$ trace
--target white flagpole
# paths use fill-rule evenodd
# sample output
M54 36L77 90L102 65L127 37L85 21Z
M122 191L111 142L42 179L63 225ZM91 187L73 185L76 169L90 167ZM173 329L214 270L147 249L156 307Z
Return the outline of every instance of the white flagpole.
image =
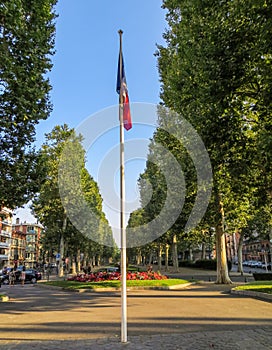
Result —
M126 344L127 340L127 302L126 269L126 239L125 216L125 186L124 163L124 135L123 116L122 93L121 88L119 95L119 108L120 130L120 216L121 238L121 342ZM123 30L118 31L120 39L119 66L120 71L119 77L122 78L122 38Z

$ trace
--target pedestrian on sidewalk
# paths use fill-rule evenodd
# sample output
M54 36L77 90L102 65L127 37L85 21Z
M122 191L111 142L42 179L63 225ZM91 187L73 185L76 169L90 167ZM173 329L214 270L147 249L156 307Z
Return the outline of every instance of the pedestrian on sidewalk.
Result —
M25 283L26 273L26 271L25 273L26 269L24 265L21 272L21 282L23 287Z
M15 276L16 278L14 269L12 269L9 273L9 284L10 286L14 286L15 282Z

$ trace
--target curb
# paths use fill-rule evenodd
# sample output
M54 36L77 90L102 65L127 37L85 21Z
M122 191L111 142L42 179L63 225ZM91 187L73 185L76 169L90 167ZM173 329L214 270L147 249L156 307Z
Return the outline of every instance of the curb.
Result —
M121 291L121 288L115 288L111 287L105 288L95 288L89 289L91 288L81 289L71 289L64 287L53 286L51 285L39 284L38 286L43 288L49 288L68 291L71 292L75 292L79 293L90 292L90 293L95 292L117 292ZM150 286L136 287L138 286L132 287L127 287L127 291L138 290L180 290L185 288L195 283L183 283L185 284L181 284L170 286L160 286L162 287L156 286Z
M253 297L257 299L260 299L265 301L272 302L272 294L265 293L252 291L240 290L231 289L231 294L233 294L245 296Z

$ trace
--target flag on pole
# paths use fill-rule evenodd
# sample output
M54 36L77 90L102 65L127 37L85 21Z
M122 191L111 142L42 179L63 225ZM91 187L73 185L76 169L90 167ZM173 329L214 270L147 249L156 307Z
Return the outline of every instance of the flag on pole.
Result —
M123 112L123 124L125 129L128 130L132 128L132 122L130 110L128 91L125 74L124 65L123 55L121 51L120 50L119 57L118 66L116 90L120 97L119 99Z
M123 58L122 53L122 37L123 31L119 29L120 44L116 90L119 95L119 114L120 128L119 126L120 134L120 211L121 245L120 249L121 255L121 342L126 344L127 340L127 289L126 275L127 277L126 268L126 229L124 224L125 222L125 175L124 148L124 134L123 125L126 130L128 130L132 127L129 103L128 92L125 75Z

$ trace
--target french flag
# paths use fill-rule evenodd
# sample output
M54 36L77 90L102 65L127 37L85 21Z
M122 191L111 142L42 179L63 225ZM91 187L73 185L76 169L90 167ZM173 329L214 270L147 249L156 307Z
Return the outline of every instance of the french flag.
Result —
M130 109L128 91L125 74L124 65L123 55L121 51L120 51L119 55L118 66L117 79L116 90L120 97L119 100L123 110L123 122L124 128L129 131L132 127L132 122Z

